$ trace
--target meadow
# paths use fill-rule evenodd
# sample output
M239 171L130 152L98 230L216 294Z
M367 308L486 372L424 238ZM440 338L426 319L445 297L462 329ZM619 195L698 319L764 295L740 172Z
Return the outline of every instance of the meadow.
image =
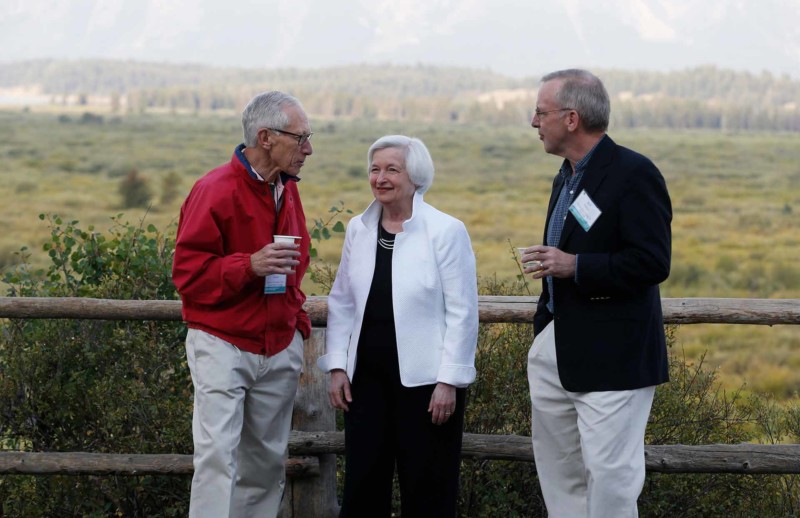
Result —
M7 109L0 112L0 212L4 232L0 236L0 268L14 268L21 247L27 247L34 265L46 263L42 246L50 230L37 216L44 212L105 232L113 223L110 218L122 212L123 220L153 225L165 231L176 223L180 205L196 178L229 158L242 137L238 117L232 114L198 115L155 114L117 116L88 114L78 110L57 112ZM674 205L672 274L662 287L663 297L735 297L800 298L800 267L797 262L800 233L800 150L797 134L698 130L610 129L610 135L619 143L649 156L664 173ZM425 200L465 222L472 238L480 276L508 280L520 274L511 247L540 243L551 183L561 160L544 153L535 131L525 121L504 125L448 124L316 119L312 116L314 154L301 172L300 188L308 220L329 220L331 207L343 207L358 214L371 200L366 171L366 149L377 137L394 132L418 136L428 145L436 165L436 178ZM717 369L724 388L770 393L782 400L792 398L800 387L800 328L793 326L690 325L679 328L672 353ZM152 191L150 207L124 207L120 186L134 169ZM342 236L335 234L332 239L317 243L319 264L337 264ZM307 293L321 293L322 287L306 282ZM539 284L530 284L530 293L539 294Z

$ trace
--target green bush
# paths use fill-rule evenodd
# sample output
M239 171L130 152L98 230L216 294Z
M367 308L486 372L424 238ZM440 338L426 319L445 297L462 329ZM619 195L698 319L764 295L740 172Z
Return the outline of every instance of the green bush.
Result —
M142 176L136 168L132 168L126 175L119 185L119 192L123 199L123 208L149 207L153 194L148 179Z
M0 439L3 449L26 451L78 451L98 453L191 453L191 381L182 344L185 336L184 326L178 322L16 319L3 322L0 331ZM151 226L145 229L122 222L118 215L108 236L80 229L75 221L66 223L56 216L48 219L52 238L44 246L52 261L47 270L33 270L25 263L4 276L9 296L63 297L70 296L133 299L173 299L177 297L169 277L174 243ZM187 511L190 479L186 477L5 476L0 482L1 516L183 516Z
M742 398L739 392L728 394L720 388L715 371L706 371L702 362L692 366L674 349L676 327L667 326L668 340L671 352L670 382L657 388L645 443L655 445L674 444L695 445L724 443L797 441L800 434L800 406L786 410L764 397ZM795 516L800 490L798 477L792 475L678 474L649 473L638 505L642 517L775 516ZM481 324L476 358L477 379L468 389L465 429L466 433L530 435L530 404L527 379L527 352L533 340L532 324ZM462 463L459 516L492 516L547 517L533 464L525 462L465 459ZM529 295L530 291L522 279L510 283L487 279L480 284L483 295Z
M185 327L177 322L12 319L0 322L0 449L15 451L77 451L101 453L191 453L191 383L183 346ZM115 216L107 234L81 229L77 222L43 215L52 233L43 248L50 258L50 267L34 271L26 261L4 276L9 296L118 298L123 299L176 299L170 276L174 240L152 226L132 225ZM800 406L781 407L771 399L728 394L720 389L715 374L676 355L673 327L668 327L671 356L671 382L658 388L645 442L652 444L696 444L756 442L780 443L797 441L800 434ZM29 476L13 475L0 478L0 516L183 516L187 512L190 476ZM676 474L649 473L640 500L641 516L796 516L800 492L798 478L792 475ZM533 338L531 324L481 324L476 359L478 378L467 392L466 433L530 435L530 411L526 373L527 352ZM462 464L459 515L468 517L481 516L546 517L534 466L527 462L465 459ZM530 295L530 288L521 277L513 283L482 279L479 290L485 295ZM342 229L334 221L345 209L332 206L330 220L314 222L314 240L319 241ZM321 285L328 287L335 271L332 267L316 271ZM23 248L23 260L31 255Z
M160 205L167 207L179 196L181 189L180 190L182 176L175 171L171 171L165 175L162 181L162 187L161 192Z
M0 450L43 452L70 451L100 453L191 454L192 383L184 352L185 326L179 322L17 319L0 321ZM110 219L113 223L106 234L80 228L78 221L64 221L57 216L39 215L50 226L50 238L42 247L51 260L47 269L32 269L29 250L21 249L22 263L4 275L8 296L45 297L89 297L113 299L170 300L178 298L171 280L174 227L164 234L151 225L131 225L120 214ZM13 476L0 477L0 516L50 517L55 516L185 516L188 510L191 476ZM313 240L317 243L345 229L338 216L348 210L334 206L327 221L314 221Z
M477 378L467 391L465 433L530 436L531 413L527 379L527 353L533 338L533 324L481 324L475 362ZM461 490L459 496L459 515L464 516L544 516L544 505L533 464L526 462L463 459L461 473ZM499 283L495 278L481 280L480 292L487 295L522 295L525 291L524 282Z
M718 385L716 373L704 370L702 360L696 365L687 364L683 358L675 358L674 346L670 369L671 381L657 389L647 432L646 443L657 445L675 444L692 445L756 442L760 439L763 421L754 409L759 399L743 400L739 391L728 395ZM667 474L649 473L640 501L640 513L644 516L698 516L783 516L775 506L781 480L780 476L753 476L721 473L703 474ZM669 341L674 344L674 327L669 327Z

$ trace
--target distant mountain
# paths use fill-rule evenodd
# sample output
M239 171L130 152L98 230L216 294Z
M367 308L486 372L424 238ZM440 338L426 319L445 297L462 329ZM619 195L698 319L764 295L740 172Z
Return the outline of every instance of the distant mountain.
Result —
M766 70L800 79L800 0L611 0L597 1L567 0L494 0L378 1L356 0L240 0L233 2L218 0L4 0L0 12L0 62L46 58L65 59L126 59L258 68L322 68L364 63L410 65L419 63L487 69L517 78L575 65L595 69L644 69L654 71L672 71L707 65L756 73Z

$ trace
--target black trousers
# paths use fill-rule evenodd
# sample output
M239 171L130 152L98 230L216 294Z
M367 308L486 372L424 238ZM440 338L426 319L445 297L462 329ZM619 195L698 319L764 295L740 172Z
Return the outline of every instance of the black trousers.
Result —
M456 389L456 411L444 425L434 425L427 410L435 385L404 387L400 381L397 353L395 347L365 347L359 349L356 370L351 387L353 400L345 414L345 487L340 517L387 517L391 516L392 484L395 466L398 474L401 502L401 517L456 517L465 398L466 389Z

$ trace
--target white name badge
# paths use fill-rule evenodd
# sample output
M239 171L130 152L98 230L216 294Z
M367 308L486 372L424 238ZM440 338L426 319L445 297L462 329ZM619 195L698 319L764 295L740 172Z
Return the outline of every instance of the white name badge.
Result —
M601 214L602 212L594 203L585 191L583 189L569 208L569 210L587 233L591 227Z

